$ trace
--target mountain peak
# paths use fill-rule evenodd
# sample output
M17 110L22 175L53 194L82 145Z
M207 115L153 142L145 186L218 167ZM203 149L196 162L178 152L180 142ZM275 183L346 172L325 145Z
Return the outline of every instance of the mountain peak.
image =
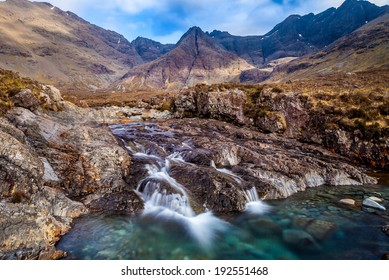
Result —
M178 44L184 40L185 39L189 37L196 37L203 36L207 36L202 30L200 27L194 26L193 26L182 36L177 44Z

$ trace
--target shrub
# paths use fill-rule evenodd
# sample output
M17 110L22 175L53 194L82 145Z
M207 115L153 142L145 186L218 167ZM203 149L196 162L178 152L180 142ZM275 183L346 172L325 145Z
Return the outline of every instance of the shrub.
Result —
M362 118L366 118L367 116L367 115L364 110L357 108L359 109L353 108L351 109L347 112L347 116L351 119Z
M278 87L273 87L271 91L274 93L282 93L283 91L284 90Z
M380 114L384 116L388 116L389 114L389 101L387 101L378 107Z

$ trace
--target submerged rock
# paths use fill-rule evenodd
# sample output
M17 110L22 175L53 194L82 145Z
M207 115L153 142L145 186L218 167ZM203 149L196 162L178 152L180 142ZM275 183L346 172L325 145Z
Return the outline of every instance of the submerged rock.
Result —
M310 234L306 232L301 230L296 230L288 229L283 231L283 239L285 243L292 246L297 248L302 251L313 250L318 250L321 248L320 247L315 240Z
M338 228L336 224L327 221L309 218L301 217L296 217L293 221L293 225L296 227L303 229L314 237L315 239L320 241L325 239L329 237L336 232L337 228Z
M385 211L386 209L386 208L377 202L371 199L371 198L367 198L363 200L363 205L369 207Z
M274 222L268 219L263 218L260 218L256 219L249 219L247 222L248 225L253 234L257 236L268 236L266 237L272 236L276 236L281 235L282 231L281 226Z

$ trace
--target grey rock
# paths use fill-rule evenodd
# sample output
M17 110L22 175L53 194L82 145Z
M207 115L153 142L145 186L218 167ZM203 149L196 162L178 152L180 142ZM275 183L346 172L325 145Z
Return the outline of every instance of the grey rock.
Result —
M371 199L371 198L367 198L363 200L363 205L369 207L385 211L386 209L386 208L377 202Z

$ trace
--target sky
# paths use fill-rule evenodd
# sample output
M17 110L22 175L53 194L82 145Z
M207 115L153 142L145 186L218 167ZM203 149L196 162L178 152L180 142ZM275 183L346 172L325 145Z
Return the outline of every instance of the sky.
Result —
M164 43L176 43L183 34L192 26L198 26L205 31L219 30L228 32L234 35L262 35L268 32L276 25L292 14L304 15L312 12L316 14L332 7L339 7L344 0L219 0L89 0L44 0L66 11L71 11L92 23L107 29L115 31L123 35L130 41L139 36L155 40ZM370 2L380 6L389 4L389 0L371 0Z

